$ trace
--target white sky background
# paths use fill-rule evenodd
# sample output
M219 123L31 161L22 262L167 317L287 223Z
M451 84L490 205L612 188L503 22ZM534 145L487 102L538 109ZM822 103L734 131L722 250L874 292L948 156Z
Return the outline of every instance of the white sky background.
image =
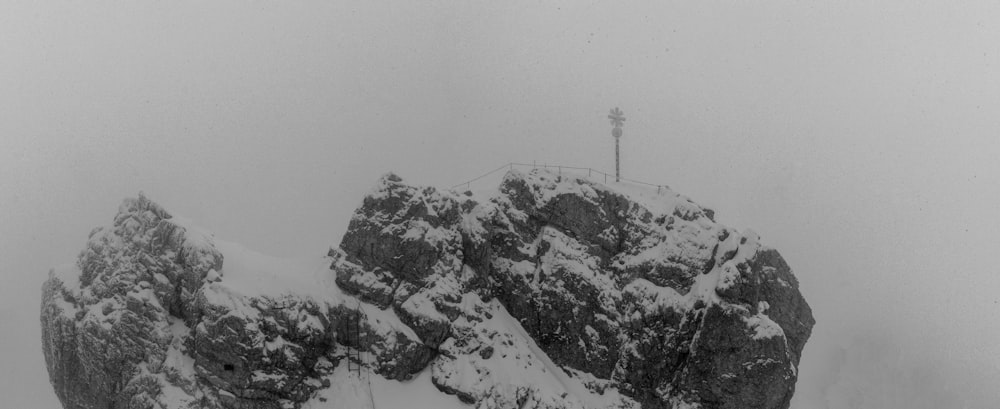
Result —
M566 164L613 170L613 142L606 116L609 108L620 105L627 117L622 144L624 176L668 185L717 211L719 220L736 228L752 228L788 259L819 322L805 351L795 408L844 408L863 400L866 407L956 407L964 397L971 407L994 407L997 400L1000 278L994 257L1000 223L1000 5L995 2L766 2L631 3L609 2L162 2L7 1L0 2L0 325L0 393L6 407L58 408L41 358L38 321L40 287L50 266L74 261L92 227L110 222L121 199L142 190L170 211L193 219L223 237L278 256L321 254L338 242L353 210L378 176L392 169L409 182L447 187L511 161Z

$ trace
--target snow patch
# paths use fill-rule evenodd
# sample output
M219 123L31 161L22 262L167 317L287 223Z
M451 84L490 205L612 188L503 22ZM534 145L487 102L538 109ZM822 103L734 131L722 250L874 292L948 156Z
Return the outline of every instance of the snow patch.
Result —
M220 284L234 293L246 296L269 296L275 299L287 295L316 300L322 300L330 298L330 286L336 287L331 278L327 280L322 279L316 280L322 276L333 276L329 268L331 260L323 256L298 258L279 258L258 253L239 244L216 239L215 246L223 255L224 259Z
M321 390L301 407L305 409L407 409L424 408L447 409L470 409L475 406L463 403L456 397L442 393L432 384L430 370L426 369L410 380L401 382L386 379L367 370L359 374L347 370L346 365L339 365L330 376L324 377L332 386Z
M750 329L754 331L753 340L759 340L781 336L783 339L785 336L784 332L778 324L769 318L766 314L760 313L751 316L743 318L743 320Z

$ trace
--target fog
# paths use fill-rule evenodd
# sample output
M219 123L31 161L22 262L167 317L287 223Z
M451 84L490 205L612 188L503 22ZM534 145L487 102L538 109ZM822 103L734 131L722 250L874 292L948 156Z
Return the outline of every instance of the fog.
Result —
M625 111L621 172L627 177L668 186L717 211L718 220L737 229L752 228L782 253L795 272L818 321L803 357L794 408L994 408L1000 374L996 250L1000 196L1000 4L993 2L831 2L697 2L348 2L308 1L42 2L0 1L0 243L0 326L0 394L8 407L58 408L41 356L38 310L41 285L50 267L74 261L92 227L110 223L122 198L142 192L172 212L192 219L224 238L278 256L321 254L338 241L354 208L379 176L392 170L411 183L448 188L511 161L615 169L607 111L616 105Z

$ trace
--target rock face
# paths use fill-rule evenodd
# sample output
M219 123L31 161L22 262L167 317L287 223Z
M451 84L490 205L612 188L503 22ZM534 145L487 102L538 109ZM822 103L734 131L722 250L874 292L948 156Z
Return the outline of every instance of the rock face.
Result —
M54 269L43 289L42 311L43 349L53 385L65 408L336 408L338 400L367 408L342 385L356 381L345 368L359 355L366 370L392 380L408 380L425 372L435 388L477 408L787 408L794 390L798 360L815 321L791 271L778 252L761 244L754 232L734 230L714 222L712 212L669 190L654 191L537 171L508 173L496 194L486 198L409 185L393 174L382 178L354 215L339 247L324 257L298 262L279 261L218 240L142 197L125 200L112 226L94 230L76 264Z

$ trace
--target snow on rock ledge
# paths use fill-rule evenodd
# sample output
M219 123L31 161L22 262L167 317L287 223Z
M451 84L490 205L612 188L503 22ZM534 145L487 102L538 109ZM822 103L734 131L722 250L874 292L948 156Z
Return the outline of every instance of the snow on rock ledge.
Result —
M95 229L76 264L54 268L42 291L43 348L52 383L65 408L400 408L426 401L437 406L488 409L527 408L786 408L794 390L798 361L814 321L791 270L776 251L763 246L754 232L740 232L715 223L712 212L669 190L658 191L539 171L508 173L495 196L484 198L407 184L392 173L381 178L356 211L339 246L325 257L291 260L272 258L215 238L143 197L125 200L111 226ZM361 350L366 371L360 376L345 370L352 350ZM394 399L397 392L414 399Z

